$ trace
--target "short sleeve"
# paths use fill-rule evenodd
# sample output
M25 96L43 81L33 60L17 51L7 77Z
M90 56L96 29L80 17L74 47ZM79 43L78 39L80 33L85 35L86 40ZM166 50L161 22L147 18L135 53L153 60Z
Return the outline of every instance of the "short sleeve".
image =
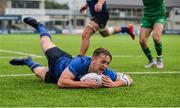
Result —
M110 77L112 81L116 81L117 77L117 72L114 71L110 69L106 69L103 73L105 75L109 76Z
M68 68L70 71L75 77L79 74L81 74L78 72L82 72L83 68L83 66L79 64L82 64L82 60L81 59L77 57L78 58L74 58L68 66Z

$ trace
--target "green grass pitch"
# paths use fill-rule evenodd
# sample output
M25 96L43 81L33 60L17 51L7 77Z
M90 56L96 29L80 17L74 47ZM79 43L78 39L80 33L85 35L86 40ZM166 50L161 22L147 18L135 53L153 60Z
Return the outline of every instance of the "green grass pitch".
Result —
M47 66L46 60L41 50L39 42L39 36L36 34L28 35L11 34L13 35L0 35L0 107L180 107L180 41L180 36L176 35L169 36L165 35L162 37L163 49L163 56L165 67L164 69L159 69L153 68L149 69L145 69L144 66L148 61L142 51L138 42L138 37L133 41L130 37L125 35L121 36L117 35L105 38L96 35L92 37L89 49L87 53L90 56L93 50L98 47L104 47L111 51L113 55L113 60L109 67L119 72L129 73L133 77L134 81L134 85L130 87L109 88L93 89L60 89L54 84L47 84L41 81L35 76L2 76L5 75L28 74L32 74L30 70L25 66L16 67L9 65L8 61L13 57L23 57L27 54L32 54L36 55L33 59L38 62L42 64ZM53 35L53 42L62 49L66 51L75 56L79 53L80 44L81 40L81 36L69 35ZM154 58L156 58L156 54L151 36L148 42L152 51ZM134 74L137 72L141 72L143 74Z

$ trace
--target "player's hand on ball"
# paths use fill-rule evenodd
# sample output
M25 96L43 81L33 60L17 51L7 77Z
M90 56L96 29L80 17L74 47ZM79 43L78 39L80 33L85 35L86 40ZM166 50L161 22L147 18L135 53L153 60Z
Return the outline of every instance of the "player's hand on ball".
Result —
M97 81L89 78L83 81L86 82L88 87L91 88L97 88L102 87L97 83L95 82Z
M107 87L110 88L115 87L114 84L114 83L111 79L110 77L109 79L109 76L102 75L102 85L103 87Z

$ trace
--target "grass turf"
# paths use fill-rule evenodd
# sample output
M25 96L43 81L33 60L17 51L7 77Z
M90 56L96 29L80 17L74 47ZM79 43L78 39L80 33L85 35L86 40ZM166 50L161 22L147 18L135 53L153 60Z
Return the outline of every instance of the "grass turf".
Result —
M120 72L130 72L134 80L135 84L130 87L122 87L110 89L106 88L98 89L58 89L55 84L47 84L42 82L34 76L14 77L0 77L0 107L49 107L47 106L55 107L156 107L180 107L180 73L172 74L133 74L133 72L150 72L180 72L180 59L179 61L180 53L179 42L180 36L168 36L164 35L162 38L163 48L163 55L165 67L164 69L158 69L154 68L150 69L145 69L144 66L147 62L147 60L142 51L138 42L138 38L133 42L130 37L126 36L119 36L117 35L105 38L96 35L91 38L91 43L87 55L91 55L93 50L98 47L104 47L111 51L113 55L113 60L111 64L110 63L110 68ZM37 34L31 35L24 35L14 34L12 35L0 35L0 50L16 51L26 53L34 54L44 56L39 45L39 38ZM12 57L21 57L25 55L4 52L0 51L0 75L15 74L29 74L32 72L25 66L21 67L17 67L9 65L8 62ZM75 56L79 53L79 50L81 38L80 36L60 35L54 35L53 38L53 42L62 49L71 54ZM154 47L152 39L150 37L149 44L155 59L156 53ZM34 60L44 65L47 65L45 58L34 58Z

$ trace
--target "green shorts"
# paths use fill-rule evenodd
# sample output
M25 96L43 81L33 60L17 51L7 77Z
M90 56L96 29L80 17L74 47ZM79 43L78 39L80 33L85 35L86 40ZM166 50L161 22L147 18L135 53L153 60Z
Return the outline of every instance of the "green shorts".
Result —
M143 16L145 17L142 18L141 27L146 28L150 28L151 30L156 23L160 23L164 25L166 24L166 16L164 16L160 15L160 16L153 17L153 18Z

